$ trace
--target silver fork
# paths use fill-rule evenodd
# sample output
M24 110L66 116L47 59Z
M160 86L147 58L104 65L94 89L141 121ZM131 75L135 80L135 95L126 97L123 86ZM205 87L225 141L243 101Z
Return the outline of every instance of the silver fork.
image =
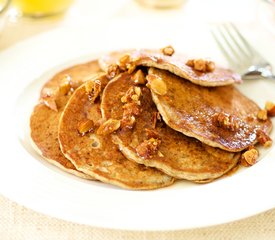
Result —
M226 23L217 26L211 30L212 35L216 41L219 47L228 61L232 68L240 74L241 74L243 79L251 79L268 78L275 79L272 69L271 64L260 55L247 41L241 34L234 24L230 23Z

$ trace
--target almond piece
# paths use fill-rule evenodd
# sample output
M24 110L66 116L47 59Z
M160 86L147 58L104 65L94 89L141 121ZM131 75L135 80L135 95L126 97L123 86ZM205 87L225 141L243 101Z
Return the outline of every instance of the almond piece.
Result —
M146 82L145 76L142 70L140 69L138 70L137 70L135 74L131 77L132 81L136 84L145 84Z
M174 53L175 52L173 47L170 45L166 47L161 49L161 50L163 54L168 56L172 56Z
M93 104L94 102L100 94L101 92L101 82L98 80L90 80L92 81L87 81L85 84L85 90L88 96L89 99Z
M72 89L71 82L71 77L68 75L66 75L61 81L59 88L59 93L63 95L67 95Z
M81 136L83 136L88 133L91 132L95 131L94 130L95 125L93 121L89 119L87 119L81 122L80 123L78 127L78 131Z
M248 150L243 153L241 158L241 162L243 166L247 166L246 163L250 166L254 165L257 161L259 155L258 151L254 148L252 148Z
M45 105L51 109L57 112L58 112L58 108L56 103L55 98L54 96L49 96L47 97L43 97L42 100Z
M275 116L275 104L272 102L268 101L267 103L266 101L265 108L267 111L268 116L272 117Z
M258 119L263 121L267 120L267 110L266 109L262 109L258 111L257 116Z
M110 119L106 121L101 125L100 126L97 131L97 134L102 135L107 135L112 133L121 127L119 126L121 125L119 120L114 119Z

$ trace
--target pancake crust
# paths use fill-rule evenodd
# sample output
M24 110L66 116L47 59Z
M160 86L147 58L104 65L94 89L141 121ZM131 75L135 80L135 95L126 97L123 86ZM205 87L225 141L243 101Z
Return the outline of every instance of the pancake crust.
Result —
M217 66L213 72L202 72L194 70L193 68L186 65L186 63L188 60L185 56L176 54L169 56L163 54L159 51L140 49L142 50L134 50L136 51L127 50L119 52L114 52L107 55L100 57L99 62L102 70L107 71L107 67L111 64L118 63L120 57L126 54L130 54L130 59L134 62L136 66L140 66L153 67L160 69L167 70L176 75L186 79L198 85L205 86L220 86L229 85L233 83L242 83L241 77L237 74L228 69L225 69Z
M174 177L194 181L210 181L223 175L235 166L238 162L239 154L230 153L217 148L213 148L206 145L193 138L190 138L170 128L162 121L155 122L155 118L157 111L156 107L152 99L150 91L147 87L140 85L141 93L140 103L141 113L137 115L135 124L132 129L123 127L112 134L114 142L118 144L120 149L127 158L147 166L155 167ZM124 73L119 75L109 83L104 90L102 100L101 107L104 119L122 119L124 114L125 104L121 99L129 89L134 86L131 75ZM153 137L161 141L157 152L149 156L143 155L137 150L144 142Z
M98 126L102 121L100 106L100 99L93 103L89 100L85 87L85 83L76 90L66 106L59 123L59 140L62 151L66 157L70 159L79 170L103 182L110 183L124 188L133 189L153 189L163 187L170 185L174 182L173 178L153 168L149 168L145 166L128 160L124 156L112 142L110 135L99 135L95 133ZM79 133L79 124L88 119L92 120L95 125L94 131L82 136Z
M86 63L73 66L58 73L44 85L41 91L41 97L40 102L35 106L30 119L30 127L32 140L36 149L46 160L64 170L78 176L83 178L92 179L92 177L77 170L69 160L65 158L60 149L58 138L58 127L59 119L64 108L71 95L60 92L59 88L65 77L69 77L72 85L76 87L83 81L100 70L97 60ZM46 105L43 98L48 97L56 103L57 111L50 108Z
M152 96L163 119L170 127L184 134L198 139L208 145L233 152L238 152L256 143L258 134L261 129L267 135L273 126L269 118L266 121L258 120L256 116L260 109L256 104L241 93L233 86L227 86L211 88L204 87L193 84L172 74L167 71L151 68L148 74L154 77L148 77L148 83L151 84L150 79L158 78L167 86L167 93L164 95L160 95L151 90ZM224 121L232 121L232 125L223 126ZM221 118L228 118L224 120Z

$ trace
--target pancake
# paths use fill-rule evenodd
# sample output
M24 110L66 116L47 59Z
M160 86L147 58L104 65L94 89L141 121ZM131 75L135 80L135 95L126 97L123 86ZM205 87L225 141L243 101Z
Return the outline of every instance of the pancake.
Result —
M110 119L114 119L121 120L121 125L119 130L112 134L113 141L120 146L119 148L127 158L144 165L157 168L170 175L180 179L202 182L208 182L223 175L236 165L240 155L227 152L217 148L210 147L193 138L188 137L170 128L161 120L156 107L154 103L149 89L143 85L135 85L129 73L122 73L112 80L108 84L104 90L102 98L101 109L105 120Z
M256 103L249 99L236 89L233 85L210 88L199 86L172 74L167 71L151 68L147 77L149 86L152 86L154 81L162 83L165 87L165 92L161 94L158 93L151 87L153 99L164 121L172 128L188 136L196 138L204 143L214 147L218 147L225 150L233 152L241 151L256 143L260 135L267 135L273 126L269 118L265 121L257 119L257 115L260 109Z
M92 83L92 79L78 88L73 94L62 114L59 125L59 140L62 151L65 156L73 162L77 169L103 182L130 189L153 189L168 186L174 182L173 178L156 169L147 167L128 160L124 156L118 149L116 145L112 143L110 135L97 135L98 127L102 122L100 107L100 98L92 102L87 93L87 88ZM91 123L90 127L85 130L86 134L81 134L82 124L83 122L85 127L87 122ZM101 80L96 78L93 81Z
M121 51L121 55L119 52L115 52L102 56L99 60L100 66L106 73L110 64L118 63L120 58L125 54L129 54L130 58L129 62L133 62L136 66L140 66L153 67L160 69L167 70L176 75L186 79L198 85L205 86L220 86L229 85L233 83L242 83L241 77L237 74L228 69L226 69L216 66L214 71L208 72L203 72L195 70L191 67L186 64L189 59L182 55L176 54L170 56L164 55L161 51L153 50L148 50L143 49L139 50L127 50Z
M92 177L77 170L69 160L65 158L60 149L58 138L58 127L59 119L64 108L71 95L71 91L88 78L99 71L100 69L97 61L92 61L87 63L74 66L64 70L58 73L43 86L40 97L40 101L34 108L30 120L31 139L35 148L46 160L64 170L78 176L83 178L92 179ZM64 79L70 81L70 90L64 81ZM66 93L66 88L70 91Z

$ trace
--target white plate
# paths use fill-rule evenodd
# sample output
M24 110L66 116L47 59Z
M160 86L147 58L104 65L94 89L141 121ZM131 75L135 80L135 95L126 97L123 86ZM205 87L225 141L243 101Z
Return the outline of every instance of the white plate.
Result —
M181 181L171 187L152 191L131 191L121 189L97 182L83 180L63 172L44 161L39 155L34 152L30 144L28 120L32 109L37 100L40 87L56 72L66 66L92 59L96 53L120 48L137 47L162 47L168 44L172 44L182 51L187 51L191 49L191 53L200 53L219 59L220 55L207 31L198 27L191 37L187 37L192 29L183 25L172 28L164 25L159 26L150 24L130 23L132 29L131 33L125 28L115 28L116 23L99 28L84 29L59 29L33 38L19 44L5 51L0 54L0 76L1 86L0 103L1 115L0 119L1 147L0 193L19 203L37 211L59 218L99 227L133 230L168 230L183 229L213 225L235 220L255 214L271 208L275 207L275 192L272 187L275 181L275 151L273 147L262 153L260 162L254 166L238 172L232 176L214 182L210 184L198 185ZM267 99L275 102L275 82L267 81L245 82L240 88L243 92L252 98L262 106ZM199 28L200 33L204 32L204 40L200 45L200 40L196 34Z

